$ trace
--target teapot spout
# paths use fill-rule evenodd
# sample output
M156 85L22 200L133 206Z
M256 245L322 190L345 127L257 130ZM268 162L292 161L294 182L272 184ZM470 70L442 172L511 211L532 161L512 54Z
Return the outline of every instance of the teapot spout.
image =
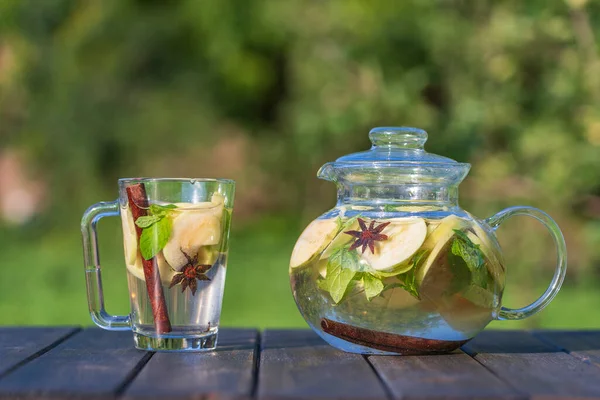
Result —
M317 177L328 181L336 182L337 180L337 174L333 165L333 163L329 162L331 163L327 163L320 168L317 174Z

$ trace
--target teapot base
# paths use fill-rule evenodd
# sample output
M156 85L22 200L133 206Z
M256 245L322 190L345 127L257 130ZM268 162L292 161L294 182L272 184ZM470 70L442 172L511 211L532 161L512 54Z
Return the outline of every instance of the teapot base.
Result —
M351 346L347 348L337 343L333 343L326 339L331 345L342 350L355 353L366 354L389 355L419 355L448 353L457 349L469 341L470 339L455 341L429 339L383 332L359 327L339 322L322 317L320 326L323 332L334 337L359 346Z

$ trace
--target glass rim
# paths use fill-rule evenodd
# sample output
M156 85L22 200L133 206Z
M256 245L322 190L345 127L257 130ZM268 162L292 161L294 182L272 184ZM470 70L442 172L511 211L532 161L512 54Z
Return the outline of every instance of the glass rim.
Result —
M139 177L134 178L119 178L117 183L122 184L136 182L178 182L194 184L197 183L215 183L213 182L224 184L235 184L235 181L231 179L217 178L184 178L180 177L176 178L165 178Z

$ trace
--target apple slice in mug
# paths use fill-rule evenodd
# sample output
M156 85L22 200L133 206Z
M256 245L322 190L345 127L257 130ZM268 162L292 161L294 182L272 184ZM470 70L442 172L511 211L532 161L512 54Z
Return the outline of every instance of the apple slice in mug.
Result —
M171 236L163 249L163 253L167 262L176 270L188 263L185 254L192 258L197 256L201 248L205 246L214 246L219 244L221 239L221 230L222 226L221 221L224 209L222 204L214 203L212 207L206 207L197 209L192 206L186 210L184 207L180 207L184 211L175 213L173 220L173 225Z

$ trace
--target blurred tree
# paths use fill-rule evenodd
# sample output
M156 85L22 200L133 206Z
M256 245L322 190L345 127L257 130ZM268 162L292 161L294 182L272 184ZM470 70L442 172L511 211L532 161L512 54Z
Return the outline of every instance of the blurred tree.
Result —
M600 236L600 113L600 62L598 56L600 3L583 0L553 1L435 1L355 0L327 1L211 0L141 1L12 0L0 2L0 144L23 152L33 175L42 178L49 188L48 224L65 223L65 215L78 217L80 209L101 197L113 196L114 180L119 176L163 174L216 175L228 170L208 155L220 140L243 136L248 169L241 177L239 197L252 192L256 202L290 212L302 209L312 216L333 201L333 193L313 177L321 163L368 145L367 130L376 125L412 125L430 130L429 150L474 164L473 172L461 189L465 205L481 217L518 200L545 208L567 227L569 245L576 249L576 264L586 268L600 261L600 251L588 238ZM530 238L527 243L533 247L538 239Z

